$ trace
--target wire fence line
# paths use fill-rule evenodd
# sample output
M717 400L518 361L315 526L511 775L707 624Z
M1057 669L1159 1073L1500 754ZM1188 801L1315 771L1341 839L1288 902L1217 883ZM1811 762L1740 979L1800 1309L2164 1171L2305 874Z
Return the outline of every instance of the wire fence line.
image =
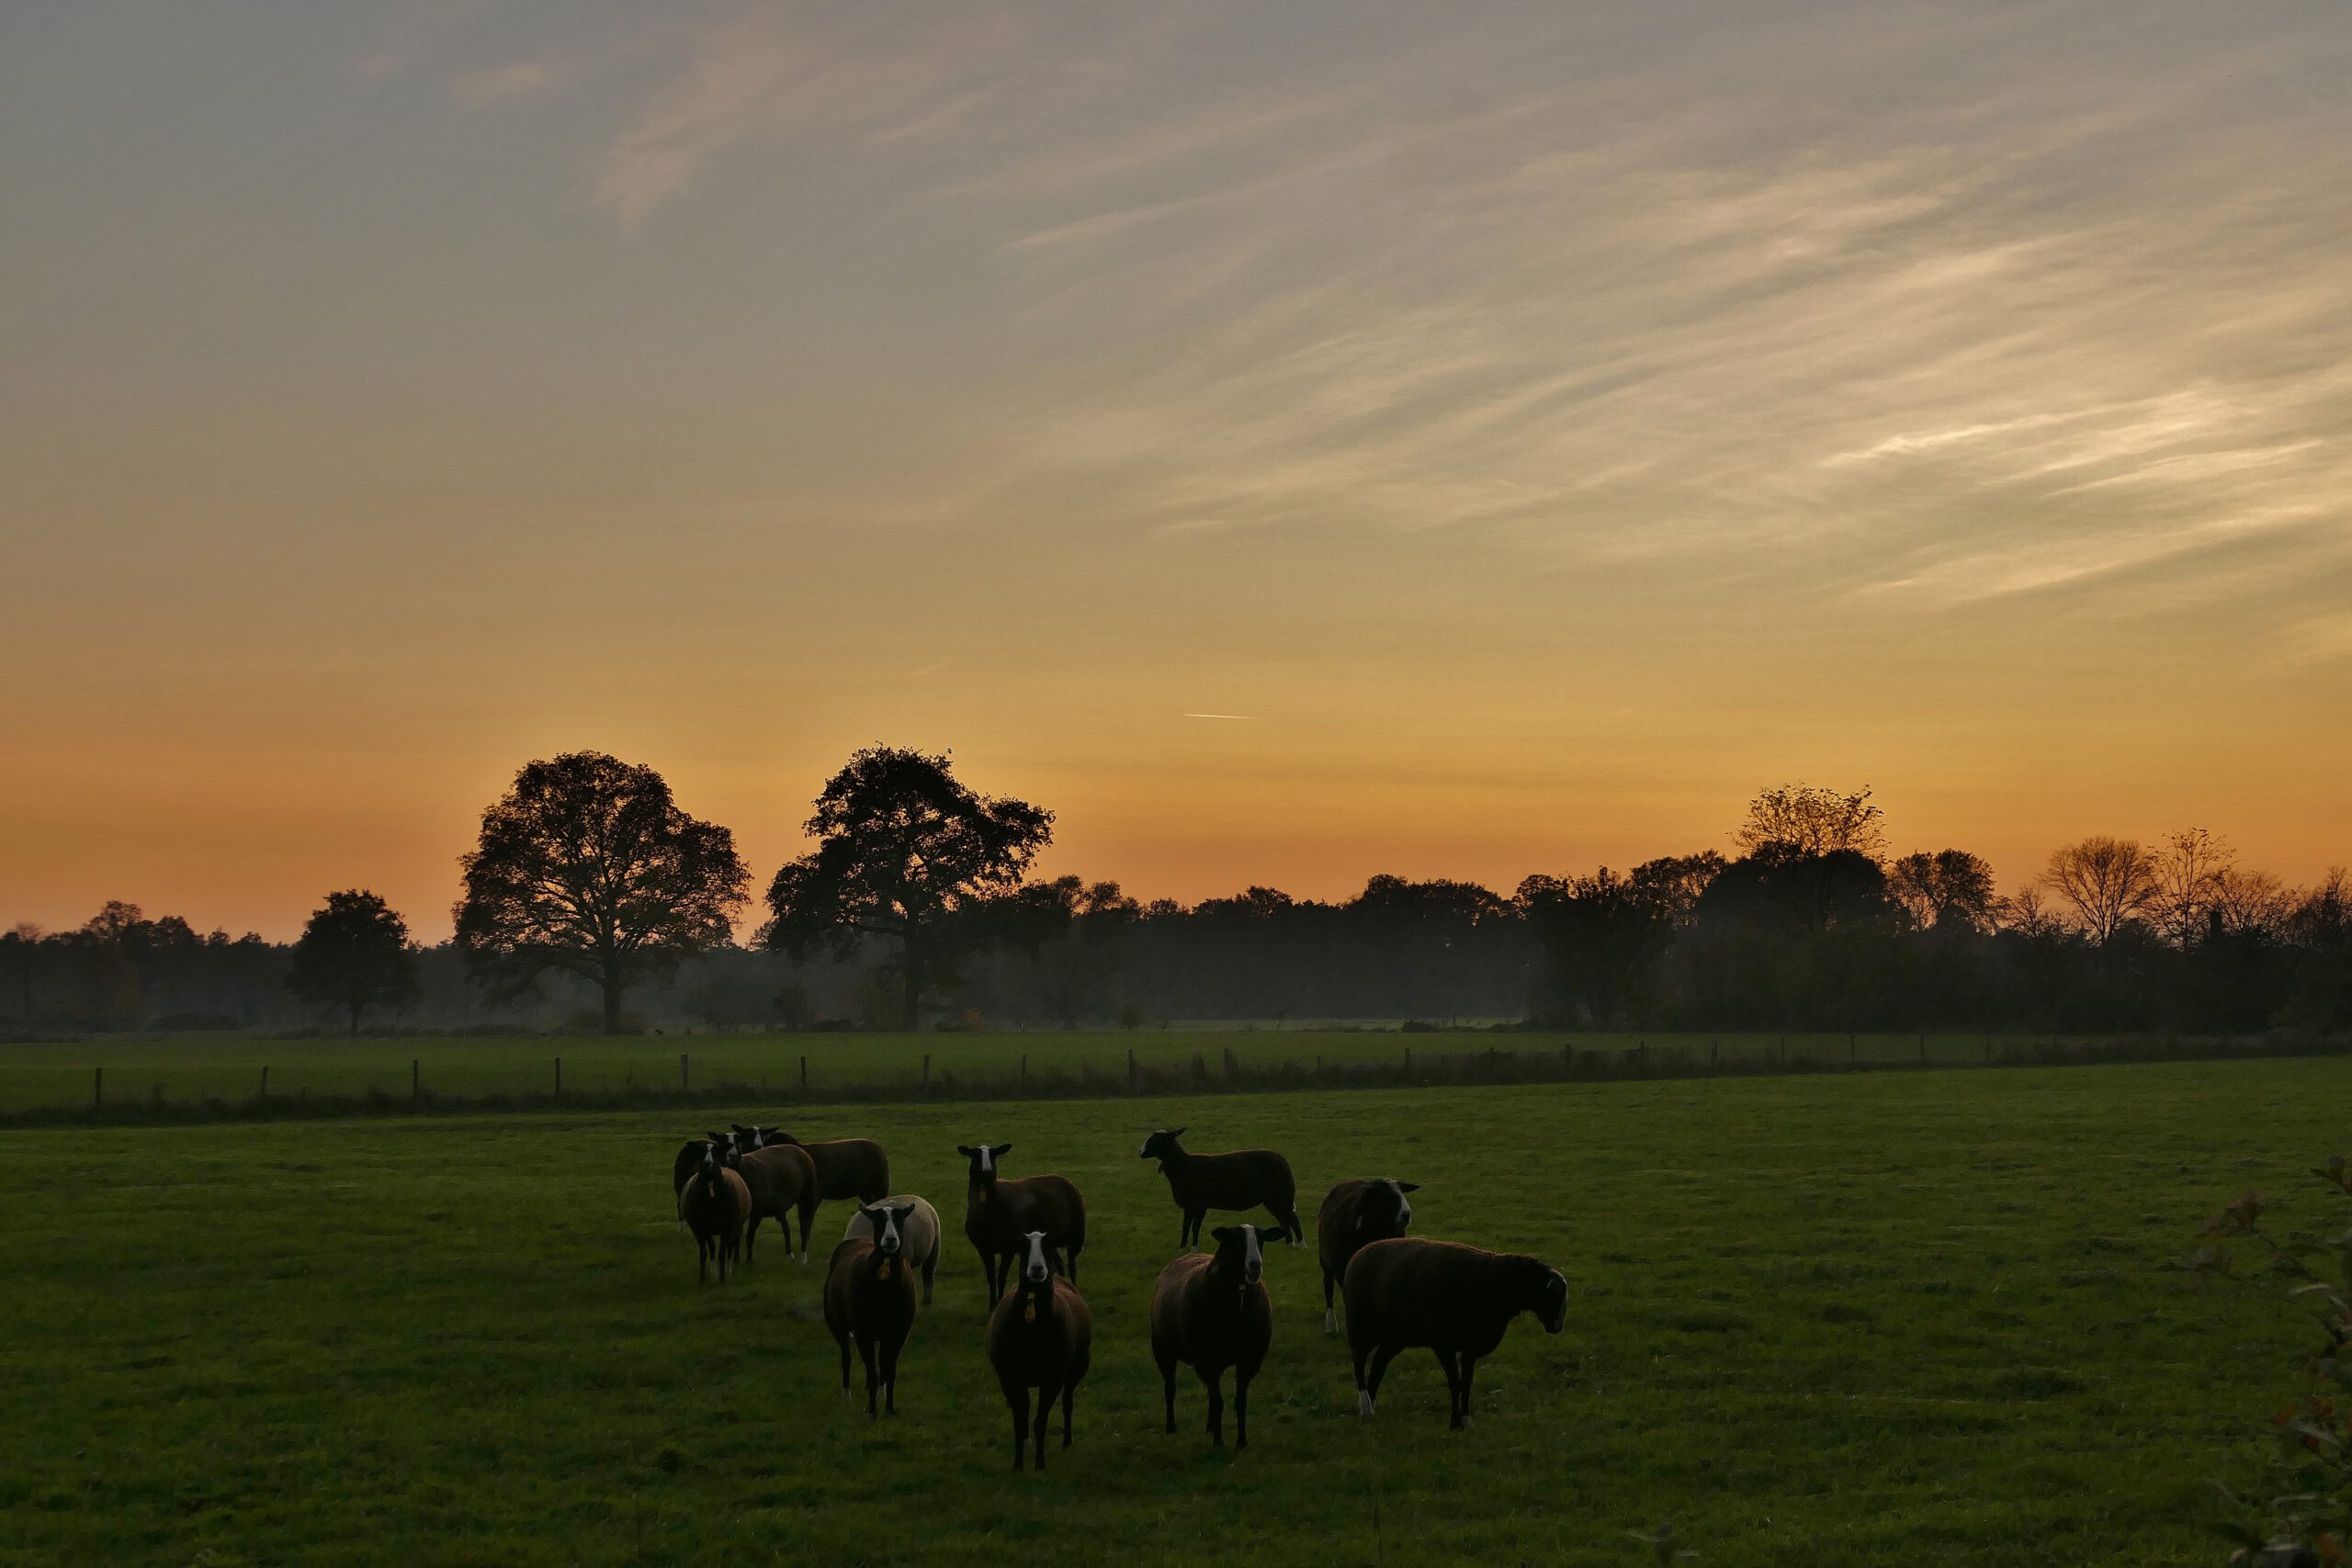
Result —
M1192 1051L1188 1058L1121 1052L1051 1053L1035 1067L1026 1050L980 1060L921 1052L920 1062L899 1066L792 1056L788 1072L749 1077L725 1070L698 1072L693 1050L676 1052L673 1076L640 1074L644 1062L631 1061L622 1082L605 1070L583 1075L557 1053L544 1058L537 1086L517 1081L511 1058L485 1081L462 1056L406 1058L405 1082L329 1086L272 1078L273 1064L258 1065L250 1093L168 1093L165 1079L92 1064L85 1096L0 1108L0 1126L172 1122L561 1110L758 1107L866 1102L990 1101L1269 1091L1674 1079L2352 1055L2352 1036L2275 1032L2229 1037L2120 1036L2093 1038L1917 1035L1910 1050L1890 1049L1887 1035L1673 1036L1620 1044L1464 1047L1442 1035L1394 1036L1375 1055L1353 1041L1345 1051L1316 1051L1313 1034Z

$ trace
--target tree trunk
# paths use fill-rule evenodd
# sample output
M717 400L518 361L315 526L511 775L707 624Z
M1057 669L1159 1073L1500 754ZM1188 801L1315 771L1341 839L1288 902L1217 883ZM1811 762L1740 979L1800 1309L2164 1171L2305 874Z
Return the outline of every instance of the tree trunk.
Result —
M624 983L617 975L608 970L602 982L604 1004L604 1034L616 1035L621 1033L621 1007Z
M349 1027L349 1033L356 1038L358 1034L363 1003L358 997L355 996L348 999Z
M902 1029L910 1032L920 1029L920 1010L922 984L921 954L916 942L910 937L905 941L903 950L902 1000Z

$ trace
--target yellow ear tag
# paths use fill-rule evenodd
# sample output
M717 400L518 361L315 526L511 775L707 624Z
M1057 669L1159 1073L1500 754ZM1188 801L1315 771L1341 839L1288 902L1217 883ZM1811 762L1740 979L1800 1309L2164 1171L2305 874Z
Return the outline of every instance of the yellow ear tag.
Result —
M886 1281L893 1279L893 1262L886 1258L881 1264L879 1271L879 1277Z
M1037 1314L1036 1303L1033 1301L1026 1303L1024 1307L1024 1321L1032 1323L1035 1321Z

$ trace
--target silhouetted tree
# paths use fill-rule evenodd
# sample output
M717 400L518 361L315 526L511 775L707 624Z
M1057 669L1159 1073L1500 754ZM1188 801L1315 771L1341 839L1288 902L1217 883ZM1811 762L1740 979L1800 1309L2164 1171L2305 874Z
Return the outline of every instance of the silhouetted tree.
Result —
M2097 835L2052 852L2041 880L2072 912L2086 935L2098 946L2107 947L2127 922L2144 915L2156 904L2161 893L2154 859L2137 841Z
M1887 868L1888 889L1921 931L1964 929L1978 931L1990 931L1998 901L1993 870L1989 863L1967 852L1950 849L1932 853L1919 852L1902 857Z
M2223 877L2234 869L2234 854L2225 840L2200 827L2170 834L2149 857L2154 888L2146 907L2153 925L2163 938L2176 947L2188 947L2204 934Z
M595 752L575 752L527 764L506 795L484 812L479 848L460 859L467 894L456 910L457 941L476 977L509 996L548 970L580 976L602 988L605 1032L619 1032L623 997L631 984L731 941L730 917L745 899L748 877L728 829L691 818L674 804L668 784L655 770Z
M1605 1027L1619 1021L1626 1004L1641 990L1672 937L1678 914L1672 880L1622 878L1605 865L1590 875L1567 878L1534 875L1521 881L1516 900L1546 961L1536 1008L1539 1016Z
M33 1028L35 1017L34 994L34 976L40 945L45 934L40 926L31 922L17 922L9 931L0 937L0 950L5 950L10 961L18 1014L24 1032L28 1035Z
M417 980L405 922L376 893L356 889L330 893L323 907L313 913L294 947L292 965L285 984L297 996L318 1006L345 1010L350 1032L356 1036L364 1010L372 1006L401 1006L416 995Z
M1736 834L1739 845L1752 855L1771 854L1781 860L1850 852L1877 862L1883 855L1883 810L1870 802L1870 788L1845 795L1825 788L1798 784L1763 790L1750 802L1746 819Z
M1014 798L981 796L953 777L947 756L876 746L859 750L827 784L804 827L819 847L778 870L766 896L773 917L762 932L768 946L797 954L821 941L846 953L865 935L897 941L900 1023L917 1028L925 990L953 975L958 958L983 934L981 924L963 918L1020 886L1032 862L1051 840L1052 813Z

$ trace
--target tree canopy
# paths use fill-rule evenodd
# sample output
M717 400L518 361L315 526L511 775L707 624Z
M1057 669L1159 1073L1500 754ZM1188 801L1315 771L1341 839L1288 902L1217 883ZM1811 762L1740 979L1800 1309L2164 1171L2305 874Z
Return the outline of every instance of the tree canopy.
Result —
M413 998L418 983L406 923L379 895L364 889L329 893L325 905L311 915L294 948L287 988L308 1002L345 1011L351 1034L357 1034L364 1011L371 1006L400 1006Z
M746 899L749 877L728 829L693 818L677 807L659 772L583 750L526 765L506 795L484 811L479 847L460 859L467 894L456 909L457 940L474 975L500 992L512 992L550 969L580 975L602 987L605 1032L620 1030L622 1001L630 983L732 941L731 917Z

